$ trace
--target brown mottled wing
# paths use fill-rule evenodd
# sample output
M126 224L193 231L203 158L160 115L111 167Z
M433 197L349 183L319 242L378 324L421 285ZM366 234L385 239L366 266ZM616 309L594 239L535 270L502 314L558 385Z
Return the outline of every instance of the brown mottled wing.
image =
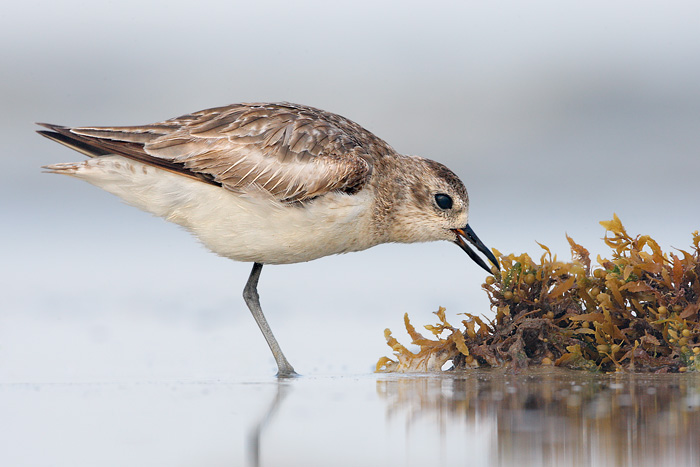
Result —
M371 174L373 160L394 150L389 145L360 126L340 116L309 107L286 104L240 104L202 111L151 125L135 127L93 128L88 127L65 129L81 144L92 146L99 155L107 153L119 154L222 186L233 191L239 191L253 185L269 192L277 199L285 201L302 201L332 191L356 192L365 184Z

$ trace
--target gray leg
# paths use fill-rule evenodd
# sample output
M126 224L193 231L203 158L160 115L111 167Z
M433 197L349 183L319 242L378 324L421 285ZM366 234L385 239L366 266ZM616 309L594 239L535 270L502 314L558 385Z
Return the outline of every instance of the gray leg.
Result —
M263 265L260 263L254 263L251 273L243 292L243 297L265 338L272 352L278 366L277 377L292 377L297 375L292 366L286 359L265 318L259 302L259 295L257 291L257 286Z

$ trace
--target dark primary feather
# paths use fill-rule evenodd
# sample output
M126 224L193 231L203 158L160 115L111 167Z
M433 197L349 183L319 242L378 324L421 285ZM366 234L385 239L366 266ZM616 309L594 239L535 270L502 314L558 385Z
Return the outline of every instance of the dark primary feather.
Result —
M89 157L95 157L118 154L128 158L149 164L174 173L218 186L221 186L221 183L216 182L212 176L205 174L200 174L186 169L183 164L174 163L147 155L141 148L141 152L130 150L127 144L112 141L106 142L97 139L80 136L73 133L71 128L47 123L37 123L37 124L54 131L36 131L41 135L60 143Z
M42 124L53 131L39 133L92 157L108 154L117 154L236 191L253 184L269 192L277 199L287 201L303 201L331 191L355 192L364 186L371 174L374 162L383 155L396 153L388 144L357 124L338 115L302 105L283 104L240 104L200 111L151 125L124 127L88 127L72 128Z

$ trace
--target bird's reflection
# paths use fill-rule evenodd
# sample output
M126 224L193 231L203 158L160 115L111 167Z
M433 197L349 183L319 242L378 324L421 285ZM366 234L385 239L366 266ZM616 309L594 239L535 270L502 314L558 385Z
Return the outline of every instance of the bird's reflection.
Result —
M276 390L265 412L260 418L252 427L248 434L247 444L246 448L249 465L253 467L260 467L261 438L266 428L279 409L284 399L288 396L291 391L291 380L287 379L279 379L276 383Z
M389 418L404 420L408 426L427 419L442 433L466 425L472 428L467 431L490 429L492 434L484 447L493 465L700 465L700 376L688 374L664 375L599 375L555 369L538 369L516 374L499 371L479 371L441 376L386 376L379 379L377 385L380 396L386 400Z

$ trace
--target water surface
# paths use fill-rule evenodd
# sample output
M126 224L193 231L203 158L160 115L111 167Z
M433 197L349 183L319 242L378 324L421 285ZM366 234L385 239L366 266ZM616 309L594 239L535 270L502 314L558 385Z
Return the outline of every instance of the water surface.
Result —
M558 465L697 465L700 460L700 380L697 375L597 375L554 369L542 369L513 374L497 370L444 375L397 375L309 376L288 380L263 379L255 381L151 381L112 383L0 384L0 418L4 427L0 450L4 465L271 465Z

